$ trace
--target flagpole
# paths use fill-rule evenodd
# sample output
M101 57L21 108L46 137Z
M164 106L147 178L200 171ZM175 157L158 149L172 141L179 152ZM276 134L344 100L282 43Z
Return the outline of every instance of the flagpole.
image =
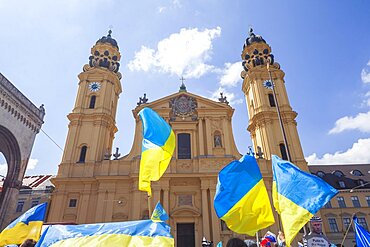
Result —
M341 243L341 246L343 246L343 244L346 238L350 228L353 223L353 216L356 214L353 214L351 218L351 221L349 225L348 226L343 239Z
M267 63L267 68L271 84L272 92L273 90L273 95L275 103L279 121L281 130L282 132L284 143L288 158L288 159L291 163L292 161L289 149L288 144L284 127L280 112L280 110L276 94L275 90L275 86L273 81L270 69L270 60L268 60Z
M256 241L258 247L259 245L259 241L258 230L256 233Z
M152 213L151 201L151 197L148 193L148 212L149 218Z

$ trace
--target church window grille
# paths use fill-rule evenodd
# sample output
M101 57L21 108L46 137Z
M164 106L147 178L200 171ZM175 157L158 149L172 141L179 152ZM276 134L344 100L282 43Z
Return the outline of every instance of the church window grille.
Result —
M23 207L25 202L23 201L18 201L16 209L16 212L22 212L23 211Z
M339 232L338 227L336 221L336 219L334 218L328 218L329 228L330 228L330 232Z
M347 187L346 186L344 181L340 181L338 182L340 187L343 188Z
M366 196L366 200L367 202L369 208L370 206L370 196Z
M78 163L84 163L86 158L87 146L82 146L80 153L80 155Z
M357 196L351 196L351 199L354 207L358 208L361 207L359 200Z
M273 96L274 95L270 93L269 95L268 93L268 97L269 101L271 107L276 107L275 101Z
M340 196L337 197L338 206L341 208L346 208L346 204L344 198Z
M39 204L39 200L32 200L31 208Z
M95 107L96 100L96 96L94 95L92 96L91 96L89 105L89 109L94 109Z
M358 222L361 226L367 230L368 228L368 226L365 218L363 217L358 217Z
M77 199L70 199L69 202L69 207L73 207L73 208L77 206Z
M353 228L351 225L350 227L351 223L351 219L346 217L347 218L343 218L343 228L344 226L343 232L345 232L348 228L350 226L349 231L349 232L353 232Z
M325 205L324 207L327 208L332 208L331 202L329 200Z
M282 142L281 144L279 144L281 155L282 159L284 160L288 160L288 158L285 146Z
M178 135L178 159L191 159L191 149L190 134L186 133L181 133L179 134Z

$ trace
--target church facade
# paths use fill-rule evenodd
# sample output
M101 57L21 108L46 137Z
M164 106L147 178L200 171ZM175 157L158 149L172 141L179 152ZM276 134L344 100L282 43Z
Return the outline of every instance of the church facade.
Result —
M213 208L213 199L215 195L218 172L231 161L241 157L235 144L231 124L234 110L222 95L218 102L188 92L183 83L179 91L149 103L145 98L141 99L139 105L132 111L136 125L133 146L128 154L120 158L111 158L114 135L117 131L116 122L116 111L119 97L122 91L119 69L120 52L117 44L110 33L97 41L92 48L89 62L78 76L79 80L75 105L69 116L69 129L62 160L57 175L52 181L55 185L47 221L83 223L108 222L145 219L149 217L147 193L138 190L138 177L141 151L142 127L138 112L145 107L149 107L156 111L171 125L176 137L176 147L173 157L165 174L159 181L152 183L153 196L150 200L153 206L160 200L170 217L169 223L177 246L200 246L203 237L216 243L221 240L225 241L234 234L218 219ZM308 170L299 139L295 119L297 115L290 106L284 83L284 73L274 60L270 47L261 36L255 35L251 30L242 51L242 57L244 70L241 74L243 81L242 89L245 95L249 116L249 123L248 127L264 180L270 196L272 184L271 154L277 154L285 159L288 154L284 143L288 143L290 157L294 163L304 170ZM279 103L287 140L284 142L275 105ZM263 82L270 79L269 71L275 86L277 103L270 89L264 87ZM281 227L275 214L276 224L268 229L277 232Z

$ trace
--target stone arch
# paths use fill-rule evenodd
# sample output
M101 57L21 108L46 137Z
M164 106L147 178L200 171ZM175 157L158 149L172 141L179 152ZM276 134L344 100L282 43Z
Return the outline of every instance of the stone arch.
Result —
M3 186L2 191L0 195L0 205L4 208L8 208L9 203L11 202L10 198L11 198L13 193L18 193L20 187L22 182L18 180L20 174L21 168L21 153L19 145L17 140L15 136L5 127L0 125L0 151L4 156L7 162L8 168L7 174Z

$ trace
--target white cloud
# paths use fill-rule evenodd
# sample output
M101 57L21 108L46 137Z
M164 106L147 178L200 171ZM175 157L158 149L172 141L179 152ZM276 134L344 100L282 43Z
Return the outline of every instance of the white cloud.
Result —
M213 70L214 66L205 63L210 59L212 50L212 43L213 39L221 35L221 27L217 27L213 29L206 29L200 32L198 28L188 29L182 28L179 33L173 33L168 37L158 42L157 50L142 46L140 51L136 52L134 60L129 62L128 66L131 71L137 70L138 71L154 71L162 73L166 73L175 74L179 76L184 76L188 78L198 78L208 72Z
M361 78L363 82L364 83L370 83L370 70L369 72L368 68L363 68L365 69L362 69L361 74ZM370 59L369 62L367 64L368 67L370 67Z
M332 128L329 132L329 134L334 134L342 132L346 130L358 129L359 130L366 133L370 132L370 111L366 113L360 113L356 116L355 117L347 116L341 118L336 121L334 128Z
M166 7L165 6L161 6L157 8L158 13L163 13L166 9Z
M27 174L27 171L35 169L35 168L38 163L38 159L31 159L33 158L29 159L26 171ZM1 164L0 165L0 175L6 176L8 168L8 165L5 163Z
M221 72L223 73L220 79L220 84L221 86L234 87L238 85L238 84L241 80L240 74L243 69L241 63L242 62L236 62L232 64L230 63L225 63L225 69Z
M354 143L352 147L347 150L343 152L338 151L333 154L328 153L324 154L320 159L315 152L309 156L305 158L310 165L321 164L351 164L355 163L358 164L362 163L363 164L370 163L370 138L366 139L360 139L355 143Z
M220 97L220 93L222 93L224 94L222 95L227 97L227 101L231 104L229 105L235 105L243 103L243 99L237 99L234 93L226 91L226 89L221 87L220 87L215 91L213 92L210 98L211 99L218 102Z

